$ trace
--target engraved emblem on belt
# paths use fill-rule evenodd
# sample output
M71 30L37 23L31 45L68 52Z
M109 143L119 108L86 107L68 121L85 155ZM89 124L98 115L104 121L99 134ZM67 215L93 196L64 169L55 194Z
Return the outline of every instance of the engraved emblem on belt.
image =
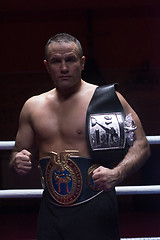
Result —
M89 187L95 191L99 191L99 190L94 183L93 178L92 180L92 175L94 170L100 166L97 164L93 164L88 170L88 183Z
M94 151L99 150L113 149L120 148L124 148L126 140L125 136L124 135L124 120L122 114L123 113L117 112L116 113L92 114L90 115L89 124L89 137L91 146Z
M59 203L63 204L65 205L70 204L76 201L80 195L82 188L82 177L81 172L79 168L75 163L75 162L70 159L70 156L75 154L77 152L73 151L65 151L61 153L59 159L57 154L53 152L51 153L50 154L51 159L47 165L46 167L45 176L46 185L49 192L53 199Z

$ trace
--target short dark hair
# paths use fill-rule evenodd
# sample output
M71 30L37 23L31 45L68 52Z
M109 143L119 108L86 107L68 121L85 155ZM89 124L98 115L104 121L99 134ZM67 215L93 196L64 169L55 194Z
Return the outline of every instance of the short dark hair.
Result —
M78 39L77 39L73 36L69 34L65 33L59 33L51 37L48 41L45 46L45 58L47 61L47 50L49 45L53 42L59 43L64 42L66 43L73 42L76 44L79 50L79 53L80 59L83 55L83 50L81 44Z

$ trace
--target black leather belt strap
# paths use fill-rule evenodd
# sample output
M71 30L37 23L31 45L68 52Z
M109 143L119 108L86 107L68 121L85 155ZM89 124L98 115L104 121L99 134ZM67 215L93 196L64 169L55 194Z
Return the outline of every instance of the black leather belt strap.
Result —
M91 144L90 137L89 127L90 117L91 116L95 114L103 114L120 113L124 122L125 114L125 113L120 101L115 91L118 87L118 84L110 84L112 85L107 85L99 87L96 89L91 100L87 110L86 119L86 135L88 146L90 152L91 158L95 160L98 163L102 165L107 167L111 167L112 165L112 161L117 162L121 161L124 156L127 153L128 149L126 145L122 148L113 149L101 150L94 150ZM122 138L124 133L122 131Z

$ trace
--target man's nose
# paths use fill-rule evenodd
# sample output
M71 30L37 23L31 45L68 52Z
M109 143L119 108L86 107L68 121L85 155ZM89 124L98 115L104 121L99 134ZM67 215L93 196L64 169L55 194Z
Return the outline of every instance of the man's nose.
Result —
M61 67L61 72L68 72L68 66L66 62L64 61L61 62L61 66L60 69Z

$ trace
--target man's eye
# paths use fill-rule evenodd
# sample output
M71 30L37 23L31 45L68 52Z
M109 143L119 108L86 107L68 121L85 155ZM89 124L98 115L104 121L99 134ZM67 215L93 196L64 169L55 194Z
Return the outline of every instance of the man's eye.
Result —
M72 57L70 58L69 58L65 61L68 62L75 62L76 60L76 59Z
M60 63L60 60L58 59L51 59L51 63Z

